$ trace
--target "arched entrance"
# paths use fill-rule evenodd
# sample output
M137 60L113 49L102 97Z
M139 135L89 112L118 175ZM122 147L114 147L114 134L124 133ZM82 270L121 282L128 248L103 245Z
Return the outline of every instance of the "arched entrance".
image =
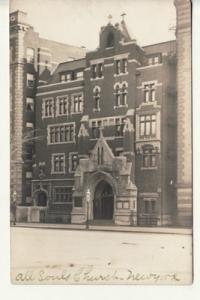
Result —
M113 218L114 198L113 190L110 184L103 180L97 184L94 195L93 212L94 221L95 220L103 219L112 220Z
M36 194L36 205L42 207L48 206L47 205L47 194L43 191L38 191Z

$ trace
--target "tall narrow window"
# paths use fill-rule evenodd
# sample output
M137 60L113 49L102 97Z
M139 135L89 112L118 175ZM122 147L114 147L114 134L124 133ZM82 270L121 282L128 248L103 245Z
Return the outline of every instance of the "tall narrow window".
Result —
M72 113L82 113L83 111L83 95L81 94L77 94L79 95L73 95L72 100L73 98L72 102L73 106L72 104Z
M101 164L104 164L104 149L105 148L101 147Z
M69 155L69 172L75 172L78 165L79 160L78 155L79 154L75 153L71 152Z
M147 102L145 103L149 102L149 85L145 85L144 88L144 102Z
M34 62L35 50L32 48L28 48L27 47L26 52L27 63L29 63L33 64Z
M116 60L115 63L115 72L117 75L120 74L120 60Z
M97 76L97 65L92 65L92 77L94 80Z
M121 118L117 118L115 121L115 136L123 136L124 123L122 119Z
M68 101L67 97L58 97L57 100L57 115L68 115L69 111L68 110Z
M53 117L54 115L54 100L51 98L47 99L44 99L43 102L43 117Z
M27 87L32 88L34 87L34 75L33 74L27 73Z
M96 123L94 120L92 123L92 138L97 138L97 128Z
M127 59L123 59L122 62L122 73L127 73L128 67L128 63Z
M144 102L146 102L146 103L151 101L151 102L155 101L155 84L153 83L151 84L144 85Z
M149 86L150 90L150 101L153 101L151 102L155 101L155 84L150 84L150 88Z
M94 90L94 109L95 111L99 111L100 109L100 88L96 87Z
M115 89L115 104L116 106L120 106L120 96L121 98L120 88L118 84Z
M34 99L32 98L27 97L26 100L26 110L32 112L34 111Z
M113 32L110 32L107 37L106 49L107 48L114 47L114 36Z
M123 84L122 89L122 94L121 105L124 106L127 104L127 89L125 84Z
M101 147L98 147L97 152L97 159L98 165L100 165L104 164L104 151L103 147L99 148Z
M101 62L99 65L98 63L98 76L100 79L103 75L103 66Z

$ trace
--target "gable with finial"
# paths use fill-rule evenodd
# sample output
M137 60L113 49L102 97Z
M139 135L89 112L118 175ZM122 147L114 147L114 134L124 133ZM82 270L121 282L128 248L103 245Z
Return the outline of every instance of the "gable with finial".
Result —
M99 139L98 139L96 144L91 152L91 159L94 161L98 161L98 157L100 154L102 158L103 155L103 163L112 163L113 159L114 159L114 155L105 138L103 135L102 130L100 130L100 135Z

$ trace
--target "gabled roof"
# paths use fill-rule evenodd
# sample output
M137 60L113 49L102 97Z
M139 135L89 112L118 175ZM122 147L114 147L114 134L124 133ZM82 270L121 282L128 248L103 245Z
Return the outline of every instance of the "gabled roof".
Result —
M82 59L81 59L70 61L64 62L59 64L54 73L54 74L58 73L62 73L62 72L74 70L79 69L84 69L86 66L86 62L84 58Z

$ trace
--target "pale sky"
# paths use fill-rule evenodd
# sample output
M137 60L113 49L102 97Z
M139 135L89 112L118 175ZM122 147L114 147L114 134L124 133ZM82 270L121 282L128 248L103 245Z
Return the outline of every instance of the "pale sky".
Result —
M125 18L131 36L137 39L138 43L142 46L174 39L174 32L169 30L170 25L175 25L176 15L175 8L173 4L173 0L11 0L10 11L22 10L28 13L28 21L40 35L42 37L73 45L84 46L88 49L92 50L98 47L100 27L108 24L108 16L110 13L113 17L112 21L113 25L121 20L120 16L124 11L127 15Z

